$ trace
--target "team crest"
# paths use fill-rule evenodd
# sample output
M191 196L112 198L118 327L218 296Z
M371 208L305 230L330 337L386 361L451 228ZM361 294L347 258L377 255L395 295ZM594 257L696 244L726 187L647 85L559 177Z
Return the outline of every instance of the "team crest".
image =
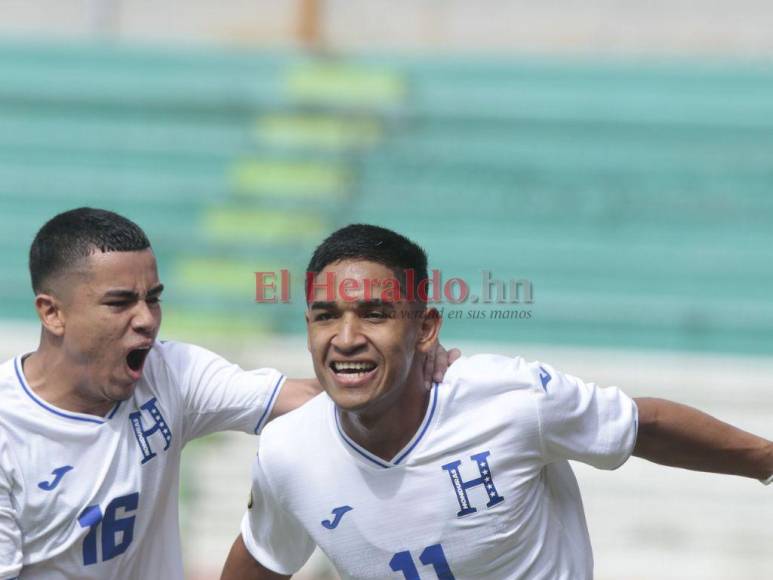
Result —
M156 398L152 398L141 406L139 410L131 413L129 417L136 439L143 455L142 464L144 464L151 460L157 455L153 450L151 446L151 436L158 433L163 437L164 443L163 451L165 451L170 447L172 440L172 433L156 403ZM143 414L144 410L150 417L152 424L149 428L145 429Z
M460 472L461 460L456 460L442 466L442 470L448 472L460 509L456 517L462 517L477 512L476 508L471 505L466 490L482 485L488 497L486 508L490 508L505 500L499 495L494 484L493 477L488 461L490 451L485 451L471 456L470 458L475 464L481 477L465 481Z

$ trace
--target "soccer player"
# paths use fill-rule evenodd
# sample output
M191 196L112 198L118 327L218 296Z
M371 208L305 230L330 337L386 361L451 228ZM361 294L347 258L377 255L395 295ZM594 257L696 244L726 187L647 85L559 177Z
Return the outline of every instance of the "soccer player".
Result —
M427 277L426 257L420 248L395 232L372 226L354 225L335 232L317 248L307 269L316 275L308 288L308 342L316 374L326 392L266 427L254 467L250 504L224 570L222 580L282 579L298 570L318 544L345 579L424 578L549 579L580 580L593 578L592 553L579 491L568 460L579 460L602 469L616 469L632 454L663 464L765 479L773 474L773 444L721 422L691 408L663 400L630 398L616 388L599 388L542 363L491 355L463 357L450 367L442 384L427 392L421 384L421 358L438 335L441 320L421 301L405 299L410 293L421 299L420 288L405 287L412 277L417 285ZM347 290L331 296L331 287Z
M30 268L36 308L42 325L39 349L0 365L0 580L15 578L31 579L124 580L183 579L178 519L178 489L180 454L186 442L221 429L258 433L269 420L303 403L320 390L316 381L290 380L274 369L245 371L203 348L180 343L156 341L161 319L160 297L163 289L148 239L136 224L110 211L82 208L57 215L40 229L30 248ZM439 352L441 368L445 353Z

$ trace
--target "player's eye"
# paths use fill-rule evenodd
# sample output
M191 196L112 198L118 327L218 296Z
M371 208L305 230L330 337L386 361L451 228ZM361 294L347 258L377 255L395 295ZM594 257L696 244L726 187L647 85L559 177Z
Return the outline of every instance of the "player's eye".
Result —
M158 304L162 302L162 300L160 296L154 296L152 297L148 297L146 300L147 303L152 304Z
M318 322L323 322L329 320L333 318L332 314L328 312L318 312L313 315L313 321Z
M379 320L388 318L387 314L383 311L377 310L369 311L364 315L365 318Z

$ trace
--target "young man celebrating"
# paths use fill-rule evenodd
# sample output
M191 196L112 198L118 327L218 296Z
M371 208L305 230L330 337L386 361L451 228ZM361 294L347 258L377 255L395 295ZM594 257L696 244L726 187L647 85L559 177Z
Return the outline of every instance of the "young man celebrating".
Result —
M136 224L110 211L82 208L57 215L40 229L30 249L30 267L36 307L42 326L39 349L0 365L0 578L98 580L183 579L177 505L180 456L184 445L192 439L223 429L258 433L271 418L298 406L320 391L316 381L286 380L280 372L270 369L245 371L203 348L179 343L156 341L161 321L160 297L163 289L148 239Z
M318 544L345 578L394 578L591 579L593 572L592 554L579 491L568 460L579 460L603 469L616 469L632 454L664 464L765 479L773 474L773 443L734 428L693 409L663 400L631 399L616 388L603 389L560 372L546 364L489 355L462 358L449 369L443 383L428 392L421 387L421 360L438 334L441 320L421 302L400 299L407 295L419 296L418 284L428 276L424 251L404 237L379 227L356 225L339 230L318 246L309 266L308 342L317 376L326 393L266 428L254 467L251 502L223 572L223 580L283 578L299 569ZM331 296L330 288L347 290ZM405 287L412 278L418 287Z

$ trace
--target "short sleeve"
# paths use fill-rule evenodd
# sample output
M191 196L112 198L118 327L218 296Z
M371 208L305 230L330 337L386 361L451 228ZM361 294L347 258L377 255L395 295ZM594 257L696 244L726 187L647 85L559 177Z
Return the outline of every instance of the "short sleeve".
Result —
M184 410L185 441L219 431L234 430L258 434L267 421L284 381L284 376L277 370L267 368L247 371L204 348L182 343L168 342L157 345L181 392Z
M10 478L11 469L9 453L0 440L0 580L7 580L18 577L22 567L22 544L21 531L18 524L15 510L11 495L12 486Z
M532 369L535 376L537 407L544 458L547 463L559 460L577 460L601 469L615 469L624 463L632 453L636 440L638 413L635 402L616 387L601 388L591 383L586 383L575 377L563 374L546 364L532 363Z
M280 505L265 474L259 453L253 466L251 495L248 509L243 519L241 529L242 538L246 547L253 557L263 566L279 574L291 575L301 568L311 555L315 547L315 543L298 520Z

